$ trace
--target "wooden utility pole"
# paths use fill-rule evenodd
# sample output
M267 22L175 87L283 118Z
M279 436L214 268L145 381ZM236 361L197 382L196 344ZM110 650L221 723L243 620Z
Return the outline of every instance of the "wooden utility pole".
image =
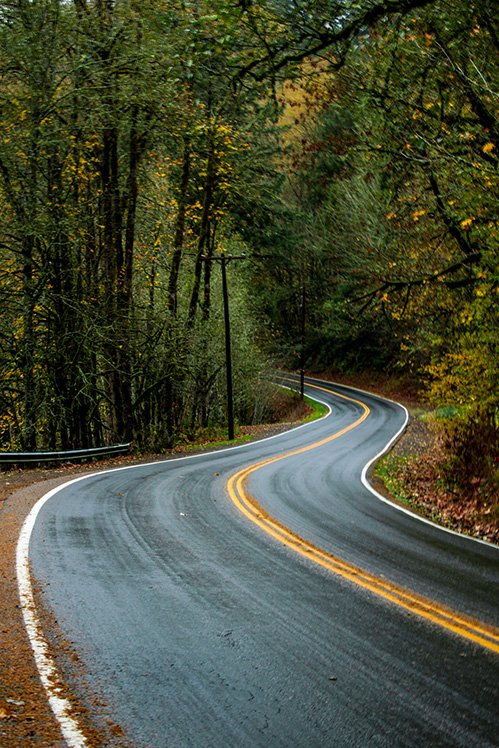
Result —
M239 256L220 254L221 255L203 256L203 260L208 262L215 261L220 263L222 275L222 286L224 317L225 339L226 375L227 393L227 409L228 431L228 441L234 440L234 421L233 398L231 341L229 303L226 267L229 262L233 260L243 260L247 258L244 254Z
M301 291L301 334L300 357L300 396L301 400L304 400L304 378L305 356L305 341L306 319L306 299L305 284L302 282Z
M228 430L228 440L234 440L234 424L233 401L232 372L231 344L230 325L229 306L227 282L226 269L228 258L222 256L221 261L222 284L224 316L225 336L226 366L227 396Z

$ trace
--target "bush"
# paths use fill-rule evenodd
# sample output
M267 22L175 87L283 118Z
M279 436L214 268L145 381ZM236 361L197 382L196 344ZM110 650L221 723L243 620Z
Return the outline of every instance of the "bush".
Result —
M476 491L479 487L484 498L489 497L494 493L497 500L499 456L499 432L495 410L491 408L477 408L466 416L457 416L445 419L444 423L445 437L444 446L449 457L444 467L444 477L447 484L452 487L468 489Z

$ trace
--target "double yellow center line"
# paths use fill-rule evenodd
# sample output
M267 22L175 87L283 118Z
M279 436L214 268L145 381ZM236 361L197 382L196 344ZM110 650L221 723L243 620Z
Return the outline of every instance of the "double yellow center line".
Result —
M463 615L372 574L323 550L295 533L270 515L265 510L251 494L248 489L249 478L254 473L264 467L290 457L310 451L336 439L360 425L369 416L370 410L365 403L342 394L312 384L317 389L321 389L340 398L353 402L362 408L362 415L350 425L327 437L310 445L258 462L237 472L228 480L228 491L232 501L243 514L267 533L307 558L346 579L376 594L406 610L430 621L494 652L499 653L499 630Z

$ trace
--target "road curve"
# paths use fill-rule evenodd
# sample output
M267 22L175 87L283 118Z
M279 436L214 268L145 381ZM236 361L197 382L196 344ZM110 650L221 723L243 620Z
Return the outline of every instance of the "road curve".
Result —
M121 725L125 735L105 745L145 747L224 746L342 747L351 746L497 746L499 654L405 609L317 563L270 535L239 510L229 494L229 478L254 463L270 462L249 475L244 485L264 513L310 544L368 574L490 626L499 626L499 549L442 531L379 500L359 480L364 467L404 424L405 414L399 406L366 393L322 383L319 398L332 408L328 417L275 438L230 450L97 474L62 488L39 508L30 537L30 564L44 605L52 611L65 638L71 642L83 666L77 674L61 656L55 664L79 698L91 708L98 728L110 720Z

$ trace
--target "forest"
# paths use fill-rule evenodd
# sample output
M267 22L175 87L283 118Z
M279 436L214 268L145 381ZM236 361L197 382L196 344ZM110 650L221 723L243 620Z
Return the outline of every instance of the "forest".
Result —
M272 372L279 367L317 371L395 373L416 383L423 398L441 413L449 449L448 477L462 484L480 480L497 492L498 432L498 144L497 15L492 0L106 0L12 0L0 6L0 451L66 449L132 441L138 450L163 450L227 420L222 271L226 269L231 311L235 418L239 424L262 422L272 416Z

